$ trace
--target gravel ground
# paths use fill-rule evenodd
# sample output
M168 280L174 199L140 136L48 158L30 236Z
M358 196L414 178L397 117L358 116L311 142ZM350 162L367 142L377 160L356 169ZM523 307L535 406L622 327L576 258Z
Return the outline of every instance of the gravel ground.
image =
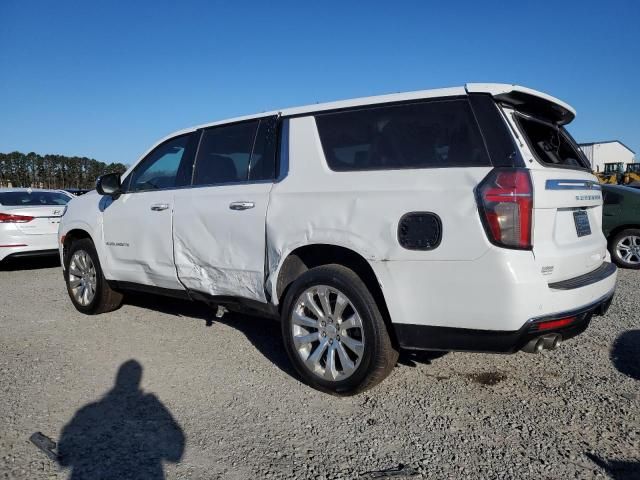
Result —
M6 266L0 269L0 473L2 478L36 479L69 477L73 465L75 478L103 478L107 470L116 478L164 478L199 478L250 479L275 478L376 478L375 471L401 468L402 474L392 478L640 478L640 272L621 271L617 295L607 316L595 318L587 332L552 352L509 355L452 353L415 358L405 355L390 377L373 390L352 398L336 398L310 389L296 379L284 354L277 322L228 314L221 322L205 306L148 296L136 296L115 313L87 318L74 310L66 294L58 265L43 260ZM37 430L54 439L65 453L67 467L59 466L27 440Z

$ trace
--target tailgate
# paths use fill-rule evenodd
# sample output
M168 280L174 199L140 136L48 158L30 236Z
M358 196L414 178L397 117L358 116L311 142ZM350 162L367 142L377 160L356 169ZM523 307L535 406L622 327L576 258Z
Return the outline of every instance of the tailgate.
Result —
M530 170L534 189L534 206L533 251L537 265L549 283L573 278L597 269L606 258L606 240L602 232L602 192L595 176L587 172L569 169L541 167Z
M542 104L529 105L525 102L514 107L503 106L503 112L514 130L522 135L519 141L524 159L528 162L534 190L532 243L535 260L540 271L549 284L574 278L596 270L607 257L606 240L602 232L602 192L596 177L591 173L588 162L569 133L562 125L570 121L573 116L557 115L559 109L564 112L564 107L558 103L547 101Z

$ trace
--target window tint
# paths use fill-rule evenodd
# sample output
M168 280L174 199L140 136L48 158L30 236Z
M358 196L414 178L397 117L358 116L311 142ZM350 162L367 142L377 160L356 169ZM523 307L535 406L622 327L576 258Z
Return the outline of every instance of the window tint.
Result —
M566 130L534 119L518 115L517 118L524 135L538 160L544 164L556 166L560 166L582 168L587 168L585 161Z
M316 121L324 152L330 168L338 171L409 168L423 168L491 165L476 123L467 100L447 100L359 110L316 115Z
M251 154L259 121L248 122L224 126L214 127L203 131L195 165L193 185L206 185L247 181Z
M491 94L476 94L468 95L469 101L480 128L493 166L500 167L520 167L524 166L524 162L514 140L514 136Z
M189 140L194 136L190 135L185 135L170 140L164 143L151 152L132 173L128 191L133 192L150 190L172 188L189 183L183 178L187 175L181 173L181 164L186 164L190 163L188 157L192 156Z
M249 176L250 180L267 180L275 178L276 143L277 141L277 117L268 117L260 120L253 151L251 158L250 171Z
M31 191L8 192L0 193L0 205L13 206L29 206L52 205L65 205L73 198L63 193L55 192L50 192L33 190Z

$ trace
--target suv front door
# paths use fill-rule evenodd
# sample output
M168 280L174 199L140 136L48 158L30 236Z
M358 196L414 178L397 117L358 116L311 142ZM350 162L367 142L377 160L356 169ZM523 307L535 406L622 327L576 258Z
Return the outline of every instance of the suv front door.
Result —
M120 281L171 289L183 289L177 277L173 256L172 233L172 223L173 201L175 188L189 185L191 178L191 172L197 139L197 133L175 137L159 145L141 161L123 182L124 193L117 198L103 197L101 204L106 271L108 278Z
M188 289L214 296L227 296L240 297L266 302L264 286L266 212L275 169L276 137L276 116L263 119L209 128L203 131L193 172L193 188L176 191L174 202L174 253L179 279Z

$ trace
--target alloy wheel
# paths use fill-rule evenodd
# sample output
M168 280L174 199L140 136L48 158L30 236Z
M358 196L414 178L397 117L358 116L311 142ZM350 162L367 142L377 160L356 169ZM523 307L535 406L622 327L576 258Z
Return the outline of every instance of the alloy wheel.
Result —
M640 264L640 236L629 235L620 239L616 246L616 253L621 260L631 265L636 265Z
M365 337L361 317L347 296L337 289L326 285L317 285L307 289L297 299L291 314L291 331L294 346L306 368L316 376L329 381L341 381L351 376L357 369L361 362L365 347Z
M69 268L68 277L69 287L76 302L83 306L89 305L95 297L97 285L96 276L96 268L89 254L83 250L77 250L73 255L69 264Z

